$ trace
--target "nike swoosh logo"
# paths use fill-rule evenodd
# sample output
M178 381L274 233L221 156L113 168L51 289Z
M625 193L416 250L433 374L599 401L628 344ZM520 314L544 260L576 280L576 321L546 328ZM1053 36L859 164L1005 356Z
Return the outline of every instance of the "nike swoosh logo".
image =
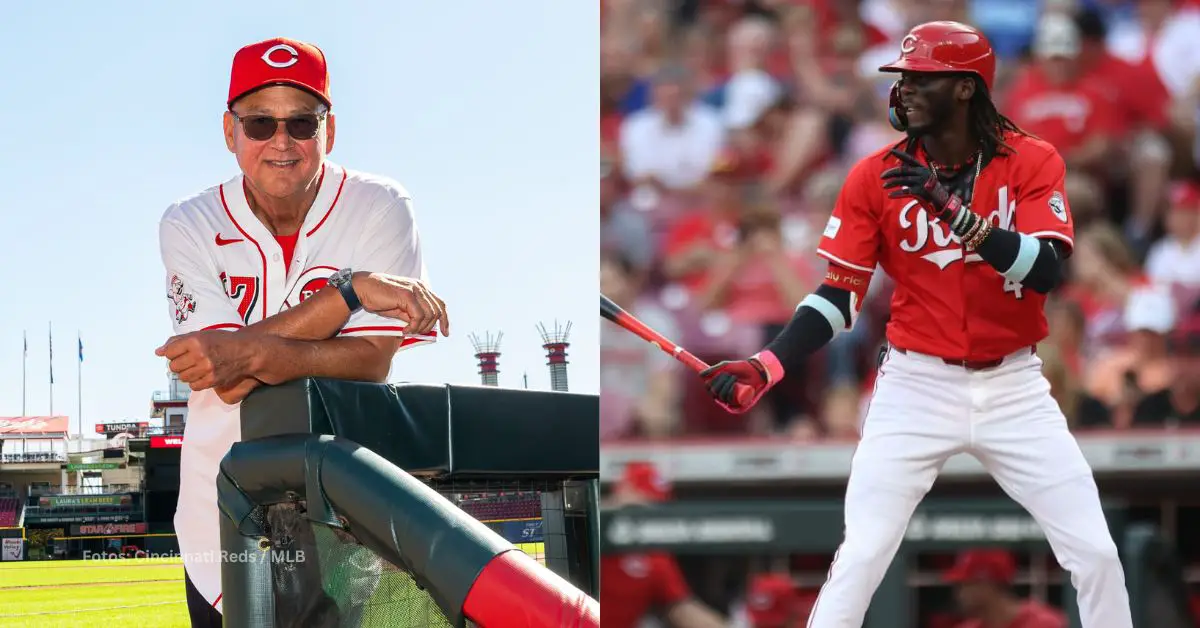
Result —
M227 245L245 241L242 239L223 239L219 233L215 237L215 242L218 247L226 246Z

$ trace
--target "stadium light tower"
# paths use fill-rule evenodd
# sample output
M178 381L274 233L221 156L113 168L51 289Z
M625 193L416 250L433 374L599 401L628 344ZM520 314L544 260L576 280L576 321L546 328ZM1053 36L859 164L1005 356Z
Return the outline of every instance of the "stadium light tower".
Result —
M567 353L569 332L571 327L569 320L564 327L560 326L556 320L553 328L549 329L543 324L537 325L543 341L543 347L547 353L548 365L550 372L552 390L564 392L568 391L567 364Z
M483 385L487 386L498 387L498 361L500 354L500 342L504 332L498 332L494 338L489 332L481 338L473 333L469 336L476 352L474 356L478 359L479 372Z

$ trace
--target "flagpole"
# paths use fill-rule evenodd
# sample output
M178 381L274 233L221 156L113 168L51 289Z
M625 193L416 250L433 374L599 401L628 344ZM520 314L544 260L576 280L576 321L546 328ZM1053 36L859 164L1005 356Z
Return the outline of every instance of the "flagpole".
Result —
M22 416L26 416L26 368L28 348L27 345L27 331L23 330L23 351L22 374Z
M49 325L49 356L50 360L49 369L50 396L49 401L50 405L49 416L54 417L53 404L53 357L52 334L52 322Z
M78 349L79 352L78 357L77 397L78 403L78 424L79 434L82 435L82 365L83 357L81 335L77 331Z

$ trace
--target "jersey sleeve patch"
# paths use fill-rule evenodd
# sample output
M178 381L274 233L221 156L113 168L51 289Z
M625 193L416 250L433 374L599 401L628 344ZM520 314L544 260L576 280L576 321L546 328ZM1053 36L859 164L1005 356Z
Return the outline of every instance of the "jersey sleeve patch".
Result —
M1056 191L1051 194L1048 200L1048 204L1054 216L1064 224L1068 222L1068 217L1064 198L1061 192Z
M841 219L836 216L831 216L826 225L823 234L824 237L831 239L835 238L841 226Z
M172 274L167 296L172 302L174 306L174 318L175 324L179 325L183 324L196 309L196 301L194 296L185 285L183 279L177 274Z

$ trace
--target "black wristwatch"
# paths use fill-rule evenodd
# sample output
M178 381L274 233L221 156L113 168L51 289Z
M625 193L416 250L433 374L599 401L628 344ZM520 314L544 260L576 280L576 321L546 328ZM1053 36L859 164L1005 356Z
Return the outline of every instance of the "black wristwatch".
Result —
M354 289L352 283L352 279L353 271L349 268L343 268L332 275L328 280L328 284L338 290L344 299L352 315L362 308L361 302Z

